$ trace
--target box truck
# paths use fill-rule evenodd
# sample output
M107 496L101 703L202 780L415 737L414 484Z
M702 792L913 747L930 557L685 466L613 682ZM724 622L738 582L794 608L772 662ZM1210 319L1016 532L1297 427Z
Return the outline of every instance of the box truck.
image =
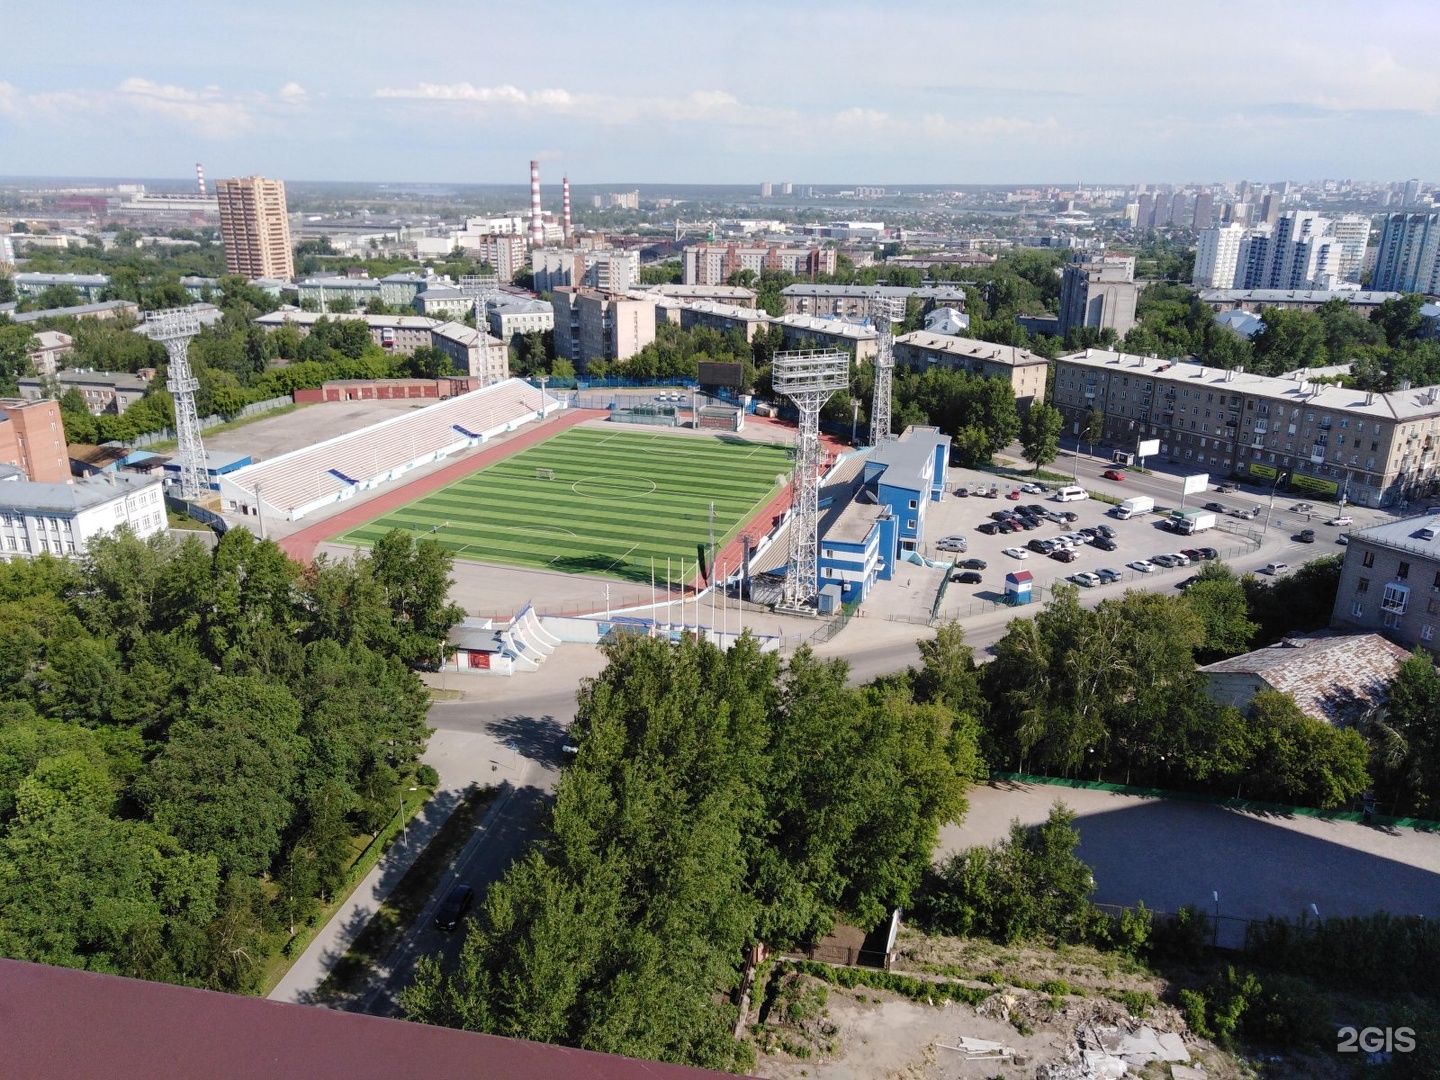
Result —
M1182 535L1192 535L1215 527L1217 520L1215 512L1197 509L1187 509L1173 511L1170 521L1171 530Z
M1153 511L1154 507L1154 499L1147 496L1137 496L1123 501L1113 508L1111 512L1116 517L1123 520Z

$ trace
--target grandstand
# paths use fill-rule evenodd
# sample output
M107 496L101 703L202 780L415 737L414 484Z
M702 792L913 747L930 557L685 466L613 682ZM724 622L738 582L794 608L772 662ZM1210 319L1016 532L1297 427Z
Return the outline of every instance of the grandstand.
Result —
M255 513L257 497L265 514L295 521L318 509L397 478L415 468L478 445L564 407L563 402L518 379L511 379L376 423L372 425L244 468L222 478L221 495L226 511L245 515Z

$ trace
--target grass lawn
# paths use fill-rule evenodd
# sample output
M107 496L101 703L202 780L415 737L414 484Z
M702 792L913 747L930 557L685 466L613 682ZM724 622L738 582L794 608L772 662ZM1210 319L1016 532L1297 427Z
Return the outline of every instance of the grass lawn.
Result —
M736 534L746 521L780 491L776 478L789 475L791 464L787 447L746 441L737 436L709 438L578 426L339 536L343 542L367 546L395 527L433 538L464 559L648 581L653 563L657 581L664 581L669 559L674 580L680 580L680 561L691 567L709 546L711 502L717 547Z

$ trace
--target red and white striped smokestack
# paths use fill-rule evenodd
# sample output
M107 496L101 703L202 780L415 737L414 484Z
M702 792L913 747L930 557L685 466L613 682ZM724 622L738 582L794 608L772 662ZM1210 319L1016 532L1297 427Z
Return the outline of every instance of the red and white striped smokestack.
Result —
M562 224L564 237L568 241L571 235L571 213L570 190L567 176L563 176L562 181L562 191L563 213Z
M531 207L530 239L533 246L542 247L544 243L544 229L543 225L538 161L532 160L530 164Z
M196 163L196 170L197 180L199 195L206 195L206 188L203 170L201 163Z

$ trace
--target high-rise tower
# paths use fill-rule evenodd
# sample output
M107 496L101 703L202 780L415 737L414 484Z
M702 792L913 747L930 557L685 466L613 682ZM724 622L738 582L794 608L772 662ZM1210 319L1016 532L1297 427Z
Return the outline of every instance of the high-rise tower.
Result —
M295 277L284 185L283 181L252 177L219 180L215 186L219 203L221 234L225 249L227 272L252 278L270 278L289 279Z

